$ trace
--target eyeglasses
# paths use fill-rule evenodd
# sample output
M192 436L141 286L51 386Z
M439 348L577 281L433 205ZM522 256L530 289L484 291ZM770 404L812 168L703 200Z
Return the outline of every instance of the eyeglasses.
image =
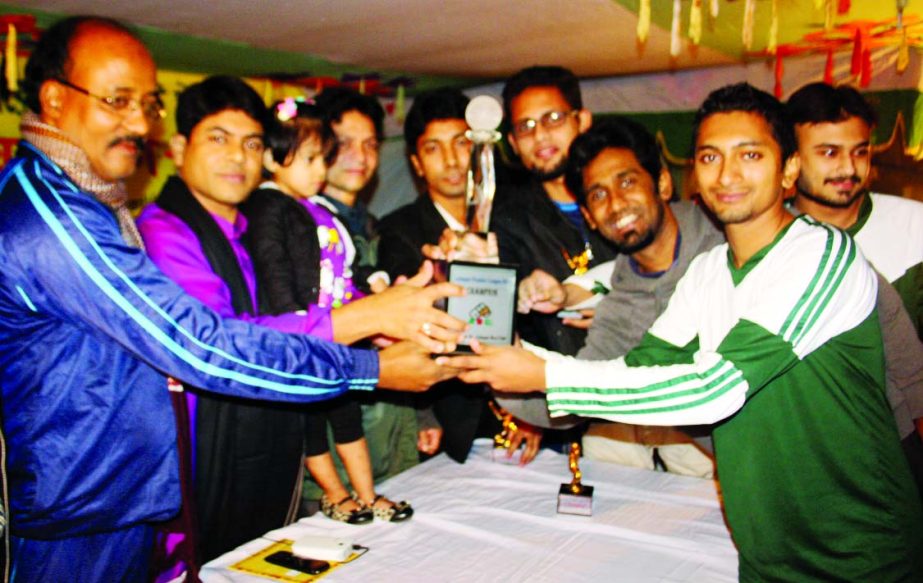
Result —
M166 110L159 94L152 94L146 95L139 99L123 95L101 96L93 93L62 78L55 78L57 82L80 93L97 100L116 113L124 117L132 112L140 110L147 120L153 123L158 122L166 116Z
M543 114L538 120L530 118L523 119L515 123L512 127L513 134L518 138L522 138L532 135L540 123L545 130L556 128L562 125L566 121L569 116L577 116L578 110L564 111L553 110Z

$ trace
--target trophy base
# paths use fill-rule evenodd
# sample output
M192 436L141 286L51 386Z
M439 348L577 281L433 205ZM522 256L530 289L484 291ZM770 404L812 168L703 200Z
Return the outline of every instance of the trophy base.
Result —
M561 514L569 514L587 516L592 516L592 496L594 487L583 485L578 493L574 493L570 484L561 484L558 496L557 508L557 512Z

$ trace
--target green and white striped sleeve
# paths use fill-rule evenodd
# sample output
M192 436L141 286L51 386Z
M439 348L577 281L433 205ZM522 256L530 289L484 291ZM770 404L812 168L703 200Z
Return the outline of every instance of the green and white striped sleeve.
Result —
M547 403L552 416L574 414L636 424L659 425L709 424L734 414L749 398L828 340L862 323L874 309L878 281L849 236L838 230L801 219L754 265L744 267L735 284L724 245L696 259L678 286L668 307L637 347L623 358L611 361L583 361L561 356L546 359Z

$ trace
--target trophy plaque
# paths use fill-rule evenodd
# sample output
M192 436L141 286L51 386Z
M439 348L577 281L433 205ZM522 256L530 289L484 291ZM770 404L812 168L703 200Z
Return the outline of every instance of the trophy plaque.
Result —
M579 468L579 458L581 454L580 444L574 441L571 445L568 457L569 467L573 477L569 484L561 484L558 495L557 512L563 514L571 514L587 516L592 516L592 504L593 486L584 485L581 483L582 473Z
M515 266L501 264L488 264L454 261L447 264L447 280L466 288L466 295L457 297L453 296L448 297L446 303L446 311L451 315L467 323L468 328L458 347L457 352L470 352L470 342L473 338L485 344L502 345L512 345L514 340L514 319L516 307L517 277Z

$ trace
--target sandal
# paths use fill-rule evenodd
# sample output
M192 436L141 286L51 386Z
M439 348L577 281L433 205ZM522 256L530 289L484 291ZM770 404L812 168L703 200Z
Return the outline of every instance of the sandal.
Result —
M396 503L389 500L382 495L377 495L370 505L365 508L369 508L377 519L390 522L401 522L410 519L414 513L412 506L408 502L404 501ZM377 507L376 504L383 500L391 502L391 506L387 507Z
M355 500L359 505L359 507L350 511L342 510L340 507L346 502L354 499L350 495L336 503L332 503L325 494L320 499L321 510L324 515L331 519L350 524L357 525L366 524L371 522L376 514L369 507L364 505L361 501Z

